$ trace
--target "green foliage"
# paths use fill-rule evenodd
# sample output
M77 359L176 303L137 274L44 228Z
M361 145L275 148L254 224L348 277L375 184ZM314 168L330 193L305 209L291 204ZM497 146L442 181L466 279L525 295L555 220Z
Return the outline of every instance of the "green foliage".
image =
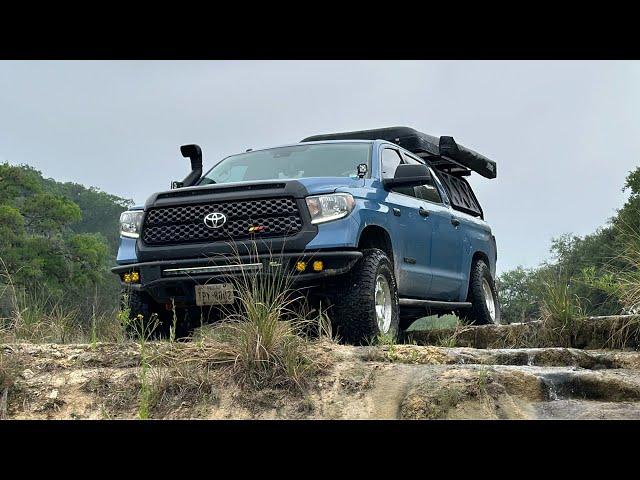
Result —
M80 220L81 218L81 212L79 206L66 198L44 193L39 193L26 197L22 203L21 212L25 220L25 226L30 233L48 236L55 234L63 229L67 226Z
M60 183L50 179L43 179L43 185L46 190L69 199L79 206L82 212L82 218L70 226L75 233L100 233L106 239L110 252L116 254L119 238L119 217L121 213L131 206L133 202L101 191L93 186L88 188L72 182Z
M59 183L51 179L44 179L40 172L26 165L13 166L3 162L0 166L0 257L15 286L35 295L38 289L46 291L50 306L60 304L77 310L80 317L95 318L97 308L102 312L115 308L117 300L118 281L109 271L109 267L115 262L118 238L118 217L132 202L100 191L73 183ZM0 280L0 294L3 289Z
M633 278L639 278L638 271L639 263L634 260L633 243L640 237L640 168L637 168L627 176L623 190L630 190L630 196L625 204L607 224L592 234L581 237L573 235L564 235L552 240L551 252L554 260L532 269L517 268L503 273L499 279L499 293L502 306L503 317L507 322L514 322L539 317L541 313L541 300L548 292L549 278L565 277L572 298L579 298L579 308L587 315L609 315L622 313L623 307L630 302L623 294L622 283L626 282L626 293L633 289Z
M42 188L41 181L41 176L39 172L32 168L25 165L18 167L11 166L7 162L0 165L0 203L4 203L17 197L25 196L34 193L40 192Z
M623 232L640 232L640 169L639 167L627 176L623 191L630 191L630 197L622 208L618 212L616 216L612 221L614 227Z
M0 248L7 248L17 243L18 239L24 235L24 218L18 209L7 205L0 204Z
M500 275L498 282L502 312L502 317L510 323L527 321L525 320L535 317L539 314L539 305L537 301L540 288L539 276L537 271L533 269L525 269L522 267L517 267L516 269L505 272Z

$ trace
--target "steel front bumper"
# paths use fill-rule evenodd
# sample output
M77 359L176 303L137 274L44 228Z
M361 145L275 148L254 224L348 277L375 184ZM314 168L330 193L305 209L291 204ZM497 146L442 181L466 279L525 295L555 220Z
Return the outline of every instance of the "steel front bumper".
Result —
M226 282L235 277L273 273L290 275L294 284L310 283L347 273L362 256L361 252L354 250L326 251L273 254L266 256L247 255L235 257L231 260L227 257L142 262L116 266L110 270L119 276L122 286L137 291L147 291L157 302L170 302L172 297L176 302L191 304L195 302L194 286L198 284ZM138 271L140 279L138 283L125 283L123 280L124 274ZM296 262L305 262L307 268L302 272L296 270ZM313 271L314 261L322 261L322 271Z

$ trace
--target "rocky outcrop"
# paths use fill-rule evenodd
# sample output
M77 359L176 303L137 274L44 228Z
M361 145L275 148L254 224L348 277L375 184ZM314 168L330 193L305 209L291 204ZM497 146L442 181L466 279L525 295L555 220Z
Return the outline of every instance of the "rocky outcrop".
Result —
M547 418L614 418L640 418L640 352L565 348L486 349L408 345L390 345L378 347L353 347L322 343L313 345L314 355L326 366L303 391L269 389L249 391L236 387L220 370L189 366L195 350L183 344L152 343L147 345L145 354L162 361L151 360L143 369L140 347L132 343L84 345L46 345L16 344L0 346L4 360L10 359L14 377L7 395L5 413L8 418L139 418L144 401L150 418L243 418L394 419L524 419Z
M589 317L576 320L569 329L558 331L548 328L543 321L535 321L502 325L460 326L454 329L445 329L412 331L408 333L408 341L421 345L454 346L480 348L515 348L564 346L585 349L598 349L602 348L619 349L627 348L640 349L640 315L619 315L602 317Z

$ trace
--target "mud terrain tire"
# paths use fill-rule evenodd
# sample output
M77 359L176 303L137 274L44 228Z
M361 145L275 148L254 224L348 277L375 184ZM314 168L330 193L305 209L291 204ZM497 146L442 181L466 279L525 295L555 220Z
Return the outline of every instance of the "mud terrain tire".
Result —
M472 303L472 308L461 310L458 313L461 319L466 323L473 323L477 325L490 324L501 324L501 318L500 307L495 282L491 275L488 265L482 260L476 260L472 265L470 275L468 296L467 301ZM492 316L488 307L485 292L487 286L489 287L493 302L494 310L494 315Z
M367 249L363 251L363 256L341 282L334 298L332 309L332 317L336 326L338 336L346 343L359 345L371 343L379 334L383 333L379 327L376 312L376 286L384 285L386 279L391 310L389 327L386 333L396 339L399 335L399 312L397 286L392 264L384 252L378 249ZM378 295L384 297L383 293Z
M121 310L129 312L129 321L125 326L125 330L130 337L140 336L144 327L145 333L149 334L151 339L164 338L169 337L169 329L171 325L171 312L169 312L151 298L148 293L123 289L121 293ZM154 313L158 316L158 323L155 329L151 332L149 331L150 327L151 318ZM137 319L138 315L142 315L142 319Z

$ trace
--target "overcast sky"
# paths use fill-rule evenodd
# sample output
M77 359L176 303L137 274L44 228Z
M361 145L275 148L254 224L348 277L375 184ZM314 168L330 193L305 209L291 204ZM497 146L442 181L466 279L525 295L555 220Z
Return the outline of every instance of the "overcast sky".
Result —
M170 180L184 178L190 165L179 153L179 144L199 143L204 151L205 168L219 158L253 148L296 142L313 134L404 125L435 135L447 135L498 162L498 178L490 181L473 174L471 181L499 243L498 271L521 265L534 266L549 256L550 239L563 233L588 234L604 223L626 201L621 189L626 174L640 163L640 62L501 61L364 61L171 61L74 61L0 61L0 161L30 164L56 180L78 182L143 203L152 192L168 188Z

